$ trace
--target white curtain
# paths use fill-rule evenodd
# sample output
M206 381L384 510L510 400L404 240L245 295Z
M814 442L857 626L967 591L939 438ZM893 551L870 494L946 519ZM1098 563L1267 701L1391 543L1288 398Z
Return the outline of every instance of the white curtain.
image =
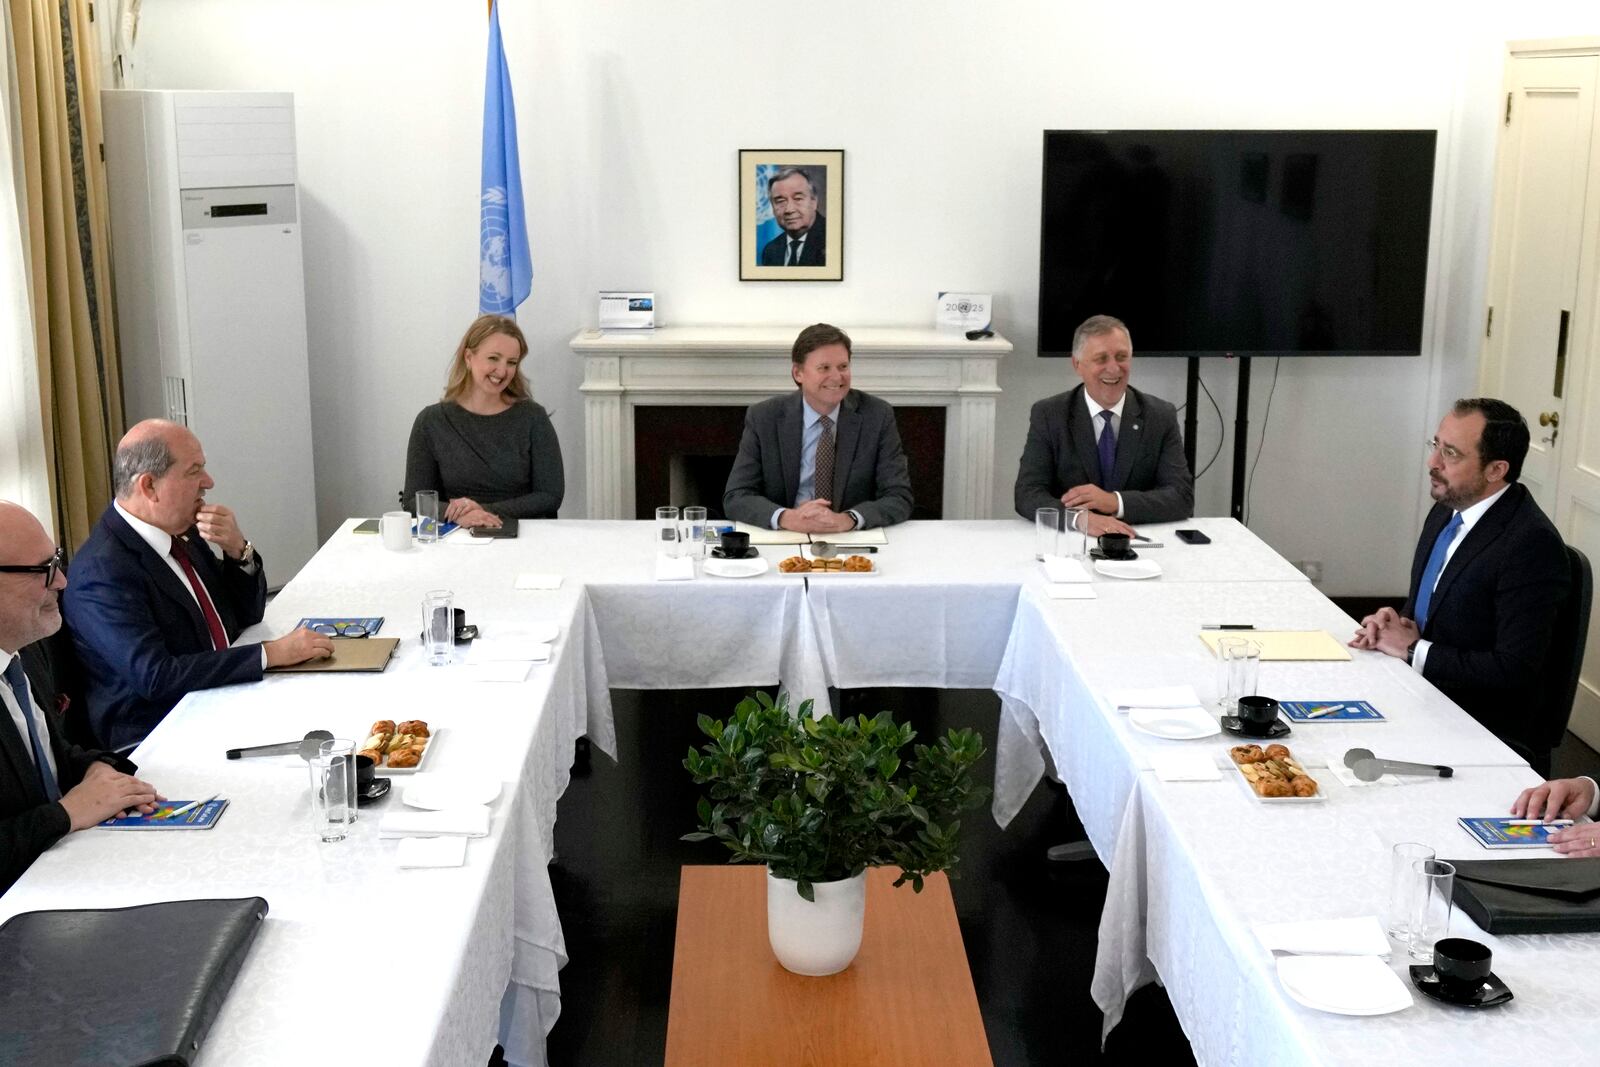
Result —
M20 155L16 152L14 135L20 122L9 6L0 3L0 17L5 19L6 77L0 81L0 157L7 163L0 171L0 499L12 500L31 511L49 530L54 524L49 494L35 336L31 319L30 276L24 260L24 219L17 193L22 183Z

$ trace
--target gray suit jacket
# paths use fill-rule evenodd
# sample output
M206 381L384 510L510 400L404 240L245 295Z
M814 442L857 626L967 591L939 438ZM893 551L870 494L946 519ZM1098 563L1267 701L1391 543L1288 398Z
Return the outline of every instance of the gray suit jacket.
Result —
M907 466L891 404L852 388L839 407L836 430L836 510L857 510L868 527L897 524L909 518L913 503ZM775 510L794 506L799 488L804 414L802 393L798 391L754 404L747 411L740 448L729 477L723 500L725 515L739 521L766 529Z
M1114 474L1110 485L1100 472L1095 429L1080 386L1034 403L1031 411L1029 430L1014 489L1015 508L1022 517L1031 521L1039 507L1059 507L1062 495L1072 487L1090 483L1122 493L1124 520L1131 524L1174 521L1189 517L1193 510L1193 480L1184 455L1181 432L1174 405L1129 387L1121 421Z

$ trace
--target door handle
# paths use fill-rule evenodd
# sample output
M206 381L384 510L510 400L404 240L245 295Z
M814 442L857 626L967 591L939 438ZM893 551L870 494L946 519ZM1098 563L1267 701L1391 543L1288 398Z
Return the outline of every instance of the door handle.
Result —
M1541 427L1559 427L1559 412L1542 412L1538 417L1538 422Z

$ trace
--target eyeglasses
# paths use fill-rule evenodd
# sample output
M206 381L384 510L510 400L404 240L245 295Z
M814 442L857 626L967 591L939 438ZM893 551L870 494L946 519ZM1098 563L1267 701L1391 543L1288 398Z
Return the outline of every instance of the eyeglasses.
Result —
M1451 445L1441 443L1437 437L1433 437L1426 442L1426 452L1429 456L1437 450L1447 464L1453 465L1467 458L1467 454Z
M58 547L51 558L44 563L33 565L0 565L0 573L44 574L45 578L45 585L48 589L52 584L58 572L64 573L66 566L66 557L63 549Z

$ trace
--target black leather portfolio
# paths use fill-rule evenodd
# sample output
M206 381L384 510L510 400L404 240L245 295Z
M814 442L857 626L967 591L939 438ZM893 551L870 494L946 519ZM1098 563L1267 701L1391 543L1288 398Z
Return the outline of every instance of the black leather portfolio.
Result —
M1451 860L1456 869L1453 898L1456 904L1488 933L1503 934L1600 931L1600 858L1533 858L1499 861L1475 860Z
M40 911L18 914L0 926L0 960L5 960L6 980L0 987L0 1064L45 1064L67 1067L135 1067L191 1064L216 1017L269 909L264 898L177 900L126 908Z

